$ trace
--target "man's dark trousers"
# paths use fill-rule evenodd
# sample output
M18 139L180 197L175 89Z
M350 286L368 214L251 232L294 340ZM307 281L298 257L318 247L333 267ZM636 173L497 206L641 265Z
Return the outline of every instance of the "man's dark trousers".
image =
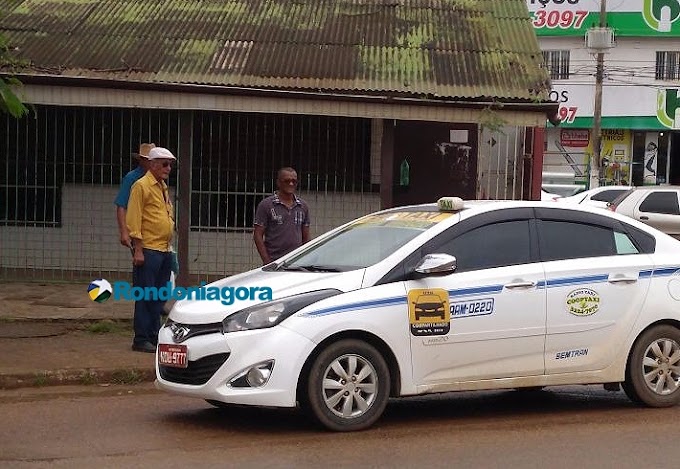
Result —
M133 286L138 287L156 287L157 291L166 285L170 278L172 263L172 253L144 249L144 265L133 267ZM160 319L165 301L161 300L153 300L150 295L148 300L143 299L135 301L134 316L134 335L133 345L141 345L148 341L155 346L158 341L158 334L160 327Z

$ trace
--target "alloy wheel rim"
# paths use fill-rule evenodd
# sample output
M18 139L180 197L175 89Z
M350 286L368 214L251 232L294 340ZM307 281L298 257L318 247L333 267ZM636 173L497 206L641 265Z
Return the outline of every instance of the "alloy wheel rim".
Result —
M376 400L378 388L378 380L376 370L368 360L356 354L345 354L333 360L326 369L323 375L322 391L325 404L330 411L337 416L345 419L358 417L365 414Z
M645 382L648 388L657 395L669 395L675 392L680 385L680 345L674 340L667 338L660 338L651 343L645 351L642 362L642 371Z

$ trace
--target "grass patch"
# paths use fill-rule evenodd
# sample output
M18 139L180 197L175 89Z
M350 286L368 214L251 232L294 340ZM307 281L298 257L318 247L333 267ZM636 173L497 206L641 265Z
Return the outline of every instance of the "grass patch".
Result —
M88 333L97 334L125 334L129 333L131 329L129 324L122 324L118 322L111 320L108 319L95 322L86 326L85 329Z
M46 372L41 372L43 373L36 374L34 377L33 382L34 386L41 387L46 386L48 383L48 376Z
M138 384L142 382L142 376L138 371L133 369L127 370L117 370L112 373L112 382L116 384L129 385Z
M84 372L80 375L79 380L80 384L85 385L92 385L97 383L98 379L96 373L92 372L88 370Z

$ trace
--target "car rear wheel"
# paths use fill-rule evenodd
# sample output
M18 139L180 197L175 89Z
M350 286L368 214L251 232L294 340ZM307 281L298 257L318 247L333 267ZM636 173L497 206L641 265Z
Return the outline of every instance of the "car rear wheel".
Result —
M390 392L390 375L388 367L383 357L373 346L360 340L346 339L332 344L320 353L312 365L307 384L307 401L311 415L326 428L337 431L356 431L370 427L382 414L386 406Z
M623 389L632 401L654 407L665 407L676 405L680 400L680 331L674 327L665 325L651 328L640 336L633 347L629 359L626 375L626 380L623 384Z

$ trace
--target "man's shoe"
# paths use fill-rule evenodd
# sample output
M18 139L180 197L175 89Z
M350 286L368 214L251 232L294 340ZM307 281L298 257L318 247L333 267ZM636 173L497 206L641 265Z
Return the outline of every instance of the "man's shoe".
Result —
M134 344L133 342L132 349L133 351L149 353L155 353L156 349L156 348L152 343L148 342L144 342L140 344Z

